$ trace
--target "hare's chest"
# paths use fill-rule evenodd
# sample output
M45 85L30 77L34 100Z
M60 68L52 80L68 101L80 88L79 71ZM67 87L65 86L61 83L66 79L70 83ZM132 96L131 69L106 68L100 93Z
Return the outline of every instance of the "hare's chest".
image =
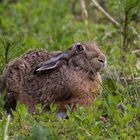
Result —
M78 73L74 72L70 74L69 79L68 77L67 87L69 87L69 89L73 95L77 95L76 96L80 94L88 94L89 96L93 95L94 96L99 95L102 91L102 82L100 74L98 72L94 79L91 79L81 71Z
M65 83L64 81L63 86L65 90L65 91L69 92L74 95L85 93L89 93L92 85L92 81L90 80L89 79L86 74L85 76L82 72L83 71L77 71L79 72L75 71L71 71L73 70L69 71L65 76L64 74Z

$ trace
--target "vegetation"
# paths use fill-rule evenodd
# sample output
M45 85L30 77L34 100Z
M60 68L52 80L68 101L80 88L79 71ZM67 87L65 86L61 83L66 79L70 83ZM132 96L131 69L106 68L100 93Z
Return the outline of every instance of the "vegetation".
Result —
M68 139L76 139L80 140L89 139L136 139L136 140L140 138L140 77L140 33L140 0L114 0L110 1L104 0L98 0L99 4L120 24L116 26L97 9L95 7L92 1L86 1L86 9L88 13L88 17L82 15L83 10L80 5L80 2L75 0L40 0L42 1L34 0L4 0L0 2L0 71L1 74L6 63L15 58L21 55L28 50L32 48L43 48L49 50L63 50L71 46L74 42L95 40L106 54L108 61L108 67L102 72L104 90L101 97L96 100L91 107L86 108L77 106L77 112L72 113L68 110L69 119L55 119L56 111L56 106L52 105L51 109L52 111L48 113L42 113L40 104L37 106L38 114L31 116L27 111L25 106L21 104L18 104L16 112L13 112L14 118L8 122L8 118L4 110L4 105L3 96L1 93L0 102L0 139L7 139L24 140Z

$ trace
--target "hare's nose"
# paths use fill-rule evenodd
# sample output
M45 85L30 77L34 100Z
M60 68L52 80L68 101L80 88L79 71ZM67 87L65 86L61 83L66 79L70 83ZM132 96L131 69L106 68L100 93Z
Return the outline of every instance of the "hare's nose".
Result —
M100 55L98 58L98 60L99 62L104 63L106 61L106 57L104 55Z
M105 55L102 55L98 57L98 62L104 65L103 66L107 65L106 64L106 59Z
M104 63L104 60L100 59L98 59L99 62Z

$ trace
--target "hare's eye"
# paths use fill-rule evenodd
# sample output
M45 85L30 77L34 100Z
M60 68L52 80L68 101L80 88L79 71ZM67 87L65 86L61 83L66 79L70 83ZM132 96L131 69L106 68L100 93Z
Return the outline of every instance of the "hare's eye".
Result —
M83 51L84 49L82 45L78 44L76 47L77 52Z

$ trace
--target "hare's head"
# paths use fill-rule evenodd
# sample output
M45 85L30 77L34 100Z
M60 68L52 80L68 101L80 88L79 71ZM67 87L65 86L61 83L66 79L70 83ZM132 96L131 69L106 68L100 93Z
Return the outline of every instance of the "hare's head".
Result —
M106 58L105 56L98 47L96 43L94 42L85 42L81 43L78 43L74 44L72 48L70 48L76 52L76 55L75 55L69 59L69 65L74 65L76 67L81 67L81 68L86 70L87 71L91 72L95 72L95 73L99 71L102 68L106 66Z
M55 56L54 56L48 60L45 60L47 61L41 63L40 66L34 71L37 72L47 70L55 69L62 66L63 65L67 65L74 68L79 68L84 70L93 74L97 73L101 68L105 67L106 63L106 58L105 56L97 46L96 43L92 42L84 42L82 43L77 43L73 44L73 46L64 52L61 53Z

